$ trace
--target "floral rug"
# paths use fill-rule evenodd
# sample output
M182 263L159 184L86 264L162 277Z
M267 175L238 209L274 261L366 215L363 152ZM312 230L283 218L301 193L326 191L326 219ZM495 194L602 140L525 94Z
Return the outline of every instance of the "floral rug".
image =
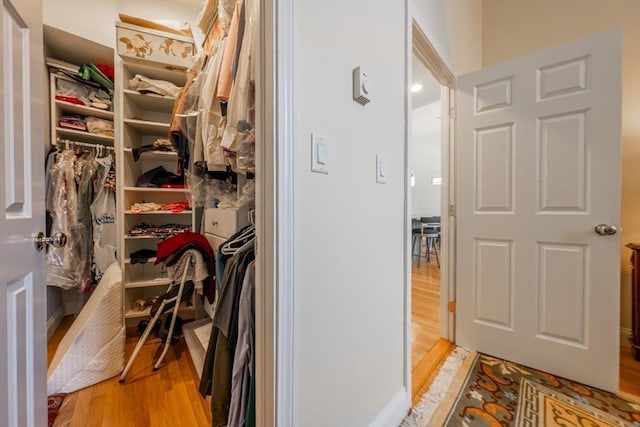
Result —
M543 372L482 354L473 353L466 358L450 388L448 394L429 422L430 426L498 427L519 426L538 426L557 427L578 426L583 427L640 426L640 404L628 401L611 393L583 385Z

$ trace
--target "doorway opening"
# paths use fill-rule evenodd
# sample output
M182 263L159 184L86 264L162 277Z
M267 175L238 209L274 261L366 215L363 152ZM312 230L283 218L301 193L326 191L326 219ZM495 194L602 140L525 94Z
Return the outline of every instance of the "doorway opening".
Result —
M441 351L435 350L436 346L446 348L445 343L439 343L441 336L441 276L440 272L441 242L440 238L442 210L442 112L441 85L414 53L410 80L411 114L409 138L409 186L411 197L411 315L411 362L413 393L414 400L424 393L427 380L438 361Z
M453 174L451 136L452 125L450 112L453 102L451 94L455 78L415 20L411 20L408 76L406 168L407 178L406 196L406 247L407 253L406 276L406 361L405 376L410 399L415 405L428 388L439 367L454 348L453 342L454 319L449 310L449 301L453 299L454 245L449 243L454 241L455 224L448 215L450 202L455 200L450 178Z

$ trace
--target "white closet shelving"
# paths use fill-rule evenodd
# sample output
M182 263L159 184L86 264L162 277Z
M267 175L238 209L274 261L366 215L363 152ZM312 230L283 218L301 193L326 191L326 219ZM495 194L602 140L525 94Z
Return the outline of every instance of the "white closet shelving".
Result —
M64 101L56 99L56 89L60 80L67 82L82 83L59 71L56 67L62 66L69 71L77 70L81 66L56 59L46 58L50 66L49 79L50 144L55 144L58 140L63 148L67 144L63 141L70 141L114 147L115 137L90 133L86 131L78 130L59 126L59 119L66 115L78 115L84 117L92 116L115 122L115 115L113 109L106 110ZM54 301L60 301L61 308L58 315L51 324L58 325L61 321L63 316L77 314L84 304L84 299L77 289L65 290L48 291L48 297Z
M149 236L128 236L129 231L140 223L158 226L166 224L188 225L192 231L197 231L196 211L189 210L176 213L168 211L157 211L137 213L131 211L131 205L140 202L152 202L162 204L188 201L188 189L172 188L151 188L137 187L136 182L141 175L154 168L161 166L169 172L176 172L178 157L176 152L147 151L141 154L138 161L134 161L133 150L152 143L159 138L168 138L171 114L175 101L175 97L139 92L129 89L128 81L138 74L154 79L169 81L178 86L184 86L187 70L139 61L134 62L121 58L116 58L116 112L116 137L118 198L119 250L123 277L125 317L129 324L149 316L149 309L138 311L133 308L137 299L158 296L165 292L170 282L166 272L161 265L154 265L155 257L144 263L131 263L130 254L142 249L156 250L160 238ZM194 311L195 297L190 304L184 306L182 311Z
M51 137L51 141L55 142L58 139L65 139L83 142L99 144L114 147L114 136L109 136L89 133L88 131L83 131L59 126L59 119L65 115L79 115L85 117L92 116L107 120L114 121L114 112L77 104L56 99L56 88L59 80L63 80L73 82L77 81L59 72L50 72L50 85Z

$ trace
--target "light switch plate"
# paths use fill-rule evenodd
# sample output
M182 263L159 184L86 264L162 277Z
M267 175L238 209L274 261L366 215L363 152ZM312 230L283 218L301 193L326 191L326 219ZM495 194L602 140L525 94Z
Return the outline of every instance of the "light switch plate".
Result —
M384 157L381 155L376 155L376 182L382 184L386 183L387 175L387 168L386 166Z
M312 132L311 137L311 170L314 172L329 174L329 154L328 139L325 137Z

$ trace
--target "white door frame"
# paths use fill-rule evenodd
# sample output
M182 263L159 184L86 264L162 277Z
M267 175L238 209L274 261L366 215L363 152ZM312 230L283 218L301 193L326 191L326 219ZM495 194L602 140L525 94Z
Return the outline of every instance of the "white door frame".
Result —
M429 70L442 87L441 93L442 123L441 137L442 141L442 176L443 176L441 196L441 251L440 261L441 275L440 300L441 306L440 333L443 338L453 341L455 328L454 315L449 310L449 301L455 301L455 209L453 205L455 198L454 172L455 148L454 144L455 114L451 114L455 109L455 77L451 71L419 25L412 7L409 2L407 9L406 47L405 121L406 125L405 132L405 225L404 230L410 230L412 222L411 205L411 189L409 179L410 163L410 132L412 127L410 86L413 55L414 53ZM405 304L404 336L405 354L405 363L404 367L405 385L410 403L412 400L411 321L412 316L411 303L412 286L411 279L412 257L412 239L410 233L405 231L405 272L404 276Z
M258 141L256 153L256 204L258 208L256 219L257 234L256 279L256 424L263 427L292 426L295 421L293 324L294 314L294 218L293 187L294 165L293 155L294 145L293 111L293 14L294 2L287 0L268 0L261 3L258 35L256 96L257 116L256 133Z

